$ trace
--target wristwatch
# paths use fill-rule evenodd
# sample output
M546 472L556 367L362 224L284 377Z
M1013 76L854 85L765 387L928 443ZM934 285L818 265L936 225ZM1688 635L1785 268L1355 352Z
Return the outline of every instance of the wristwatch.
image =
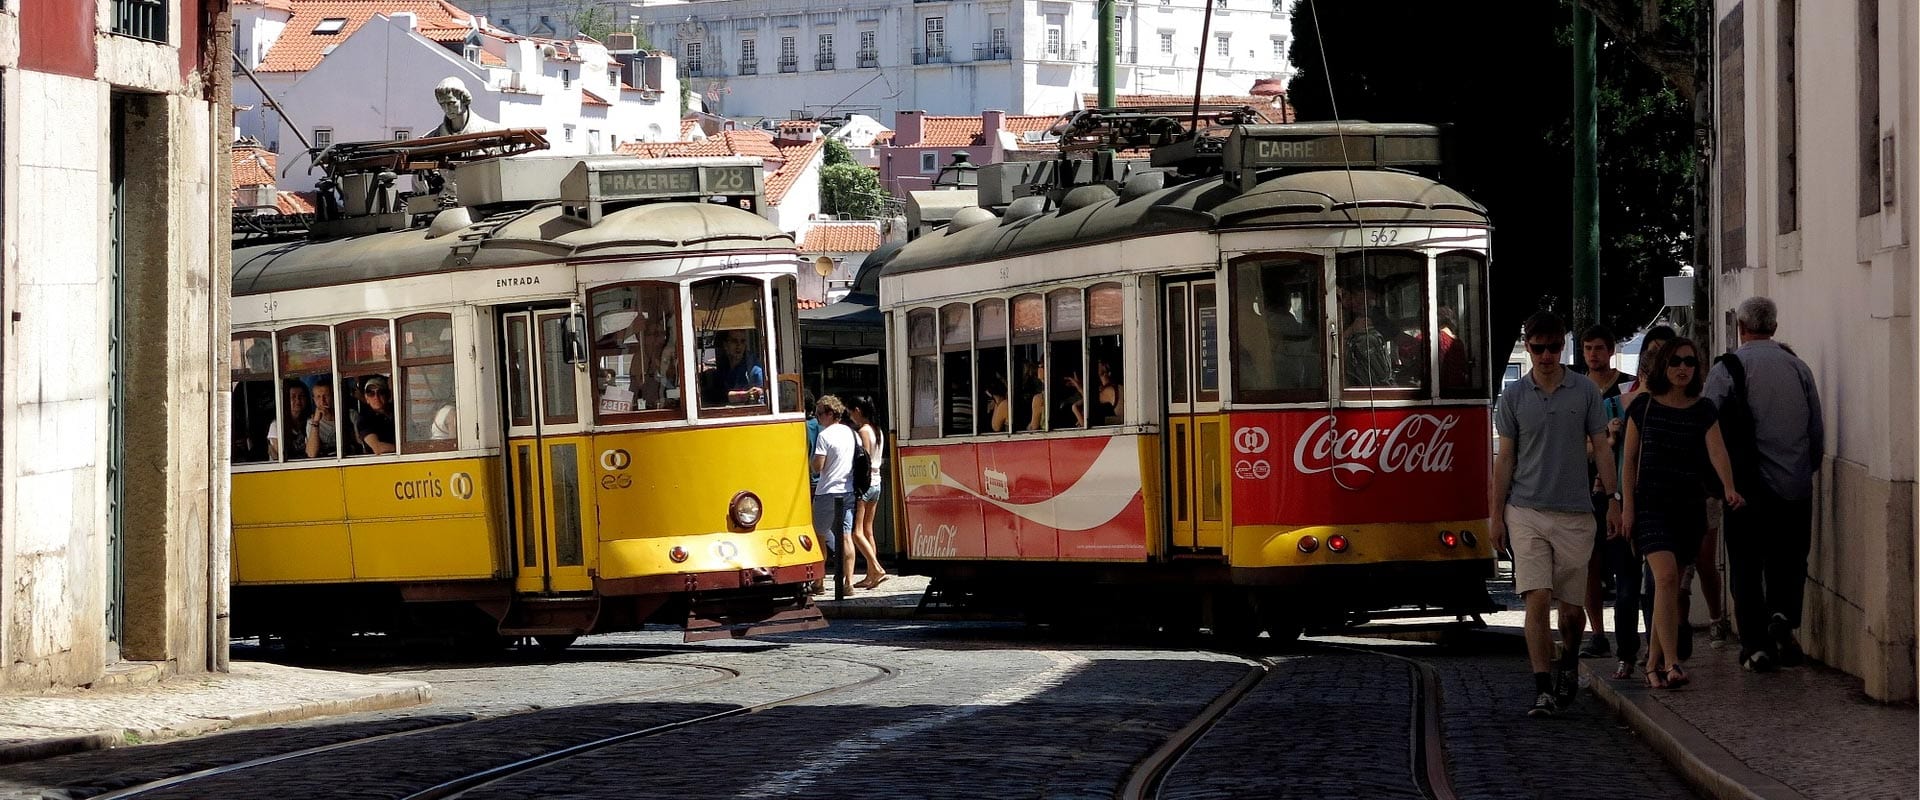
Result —
M1622 502L1624 501L1623 495L1620 491L1615 491L1608 496L1610 500Z

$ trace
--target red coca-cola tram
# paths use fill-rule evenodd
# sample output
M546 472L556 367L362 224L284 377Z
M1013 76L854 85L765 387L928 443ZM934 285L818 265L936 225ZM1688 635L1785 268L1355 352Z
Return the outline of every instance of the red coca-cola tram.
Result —
M1486 536L1491 384L1497 368L1486 319L1490 227L1483 207L1431 177L1439 165L1438 131L1425 125L1316 124L1238 125L1135 161L1010 164L982 171L980 205L893 253L881 272L881 302L888 323L898 547L916 570L934 575L929 604L1015 608L1045 619L1085 614L1243 636L1269 630L1276 638L1395 615L1470 615L1486 610L1494 557ZM1101 121L1081 119L1067 134L1068 149ZM1035 180L1010 192L1014 169Z

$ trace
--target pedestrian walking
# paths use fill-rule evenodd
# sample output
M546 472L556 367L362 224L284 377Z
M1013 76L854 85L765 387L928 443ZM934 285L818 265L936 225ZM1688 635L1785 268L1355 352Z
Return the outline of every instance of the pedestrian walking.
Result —
M1740 302L1735 315L1739 350L1715 361L1704 394L1725 409L1728 449L1747 502L1743 509L1730 509L1724 525L1735 619L1741 646L1741 664L1756 673L1798 664L1805 658L1794 632L1800 626L1812 523L1814 477L1824 456L1824 422L1817 388L1810 368L1789 349L1774 340L1778 325L1778 309L1771 299L1759 295Z
M1622 482L1628 506L1625 521L1635 547L1654 575L1652 632L1645 672L1649 687L1677 688L1690 682L1679 643L1685 621L1681 615L1682 568L1693 563L1707 526L1707 497L1721 496L1729 509L1741 506L1713 402L1700 397L1704 383L1698 349L1691 340L1679 337L1660 349L1647 372L1646 391L1635 397L1629 407Z
M815 416L821 425L811 457L811 470L816 479L812 501L812 524L828 564L845 563L837 557L847 551L847 538L854 524L855 502L851 479L854 455L857 446L853 429L838 423L847 416L843 403L832 394L821 398L815 406ZM843 599L851 594L847 579L849 570L843 567L836 577L835 597Z
M879 423L877 410L871 395L856 395L847 405L850 425L856 432L857 443L865 458L855 457L854 489L857 497L856 519L851 537L859 554L866 561L866 575L853 589L874 589L890 578L878 558L873 528L882 491L882 480L885 450L885 434ZM846 575L853 575L852 552L842 553Z
M1605 449L1606 421L1599 392L1592 382L1559 364L1566 334L1565 324L1552 313L1538 312L1526 321L1523 331L1533 370L1501 392L1495 427L1501 439L1490 494L1490 531L1493 547L1509 549L1513 558L1515 588L1525 602L1525 637L1536 693L1527 715L1542 718L1570 705L1577 694L1577 662L1584 617L1585 574L1594 543L1587 466L1588 448ZM1612 460L1598 461L1598 477L1610 500L1605 520L1611 530L1619 526L1622 507ZM1560 601L1560 628L1564 648L1556 663L1549 619L1553 600Z
M1604 326L1593 325L1582 334L1580 345L1586 375L1601 393L1603 409L1608 415L1607 447L1589 452L1589 472L1595 536L1595 544L1588 566L1587 588L1584 607L1592 633L1579 655L1584 658L1606 657L1612 651L1605 630L1604 584L1613 579L1612 563L1617 559L1616 551L1630 550L1628 543L1619 537L1610 537L1606 521L1609 499L1598 482L1598 460L1616 458L1620 445L1613 421L1622 387L1628 376L1612 365L1618 341ZM1624 642L1618 648L1631 658L1634 648ZM1616 615L1620 614L1621 604L1616 600Z

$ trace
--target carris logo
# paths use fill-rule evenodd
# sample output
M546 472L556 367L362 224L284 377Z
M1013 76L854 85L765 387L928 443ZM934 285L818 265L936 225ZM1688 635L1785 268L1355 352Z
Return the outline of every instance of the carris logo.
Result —
M1331 415L1323 416L1310 425L1297 441L1293 453L1293 465L1302 475L1336 471L1349 473L1444 472L1452 470L1453 445L1447 438L1447 433L1457 425L1459 418L1415 413L1403 419L1391 429L1368 428L1336 429L1336 418Z
M1242 454L1253 455L1265 452L1268 448L1270 443L1269 435L1265 429L1256 427L1243 427L1235 431L1233 439L1234 445L1237 451Z

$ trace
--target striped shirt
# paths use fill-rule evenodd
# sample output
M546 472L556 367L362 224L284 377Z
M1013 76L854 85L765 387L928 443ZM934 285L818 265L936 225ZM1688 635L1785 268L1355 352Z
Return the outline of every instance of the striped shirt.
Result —
M1719 483L1707 454L1706 433L1717 421L1717 408L1711 400L1703 398L1684 408L1665 405L1648 394L1642 394L1633 400L1628 412L1629 419L1638 429L1640 449L1634 492L1636 499L1668 498L1686 496L1719 495Z

